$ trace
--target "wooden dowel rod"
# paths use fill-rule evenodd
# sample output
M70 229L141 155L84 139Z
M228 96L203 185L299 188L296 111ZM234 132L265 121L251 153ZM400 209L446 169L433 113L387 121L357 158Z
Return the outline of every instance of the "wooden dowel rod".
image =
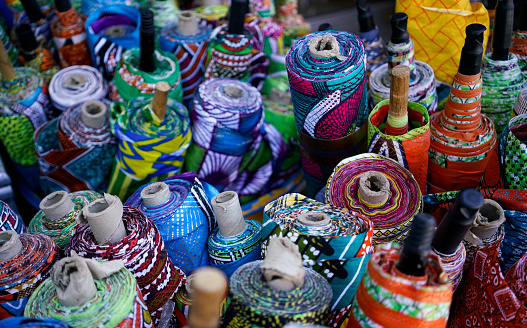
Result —
M168 97L170 89L170 85L166 82L157 82L155 88L153 100L153 109L157 117L162 121L163 121L166 114L167 105Z
M389 113L392 117L397 118L403 117L407 115L408 97L410 74L410 70L408 66L402 65L398 65L392 69L391 85L390 92L390 102Z
M2 80L6 81L10 81L14 80L17 76L12 63L7 53L4 43L0 40L0 72L2 75Z
M192 282L192 304L189 309L188 328L217 328L220 324L220 310L221 304L225 296L227 285L227 280L225 274L221 271L211 267L207 267L197 271Z

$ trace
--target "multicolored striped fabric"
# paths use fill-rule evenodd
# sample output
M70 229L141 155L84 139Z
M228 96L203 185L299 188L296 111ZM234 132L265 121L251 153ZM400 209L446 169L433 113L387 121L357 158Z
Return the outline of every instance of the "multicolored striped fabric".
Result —
M17 214L12 211L8 204L1 200L0 201L0 231L6 231L11 230L16 232L19 234L26 233L27 229L22 219L19 218Z
M72 8L65 12L56 11L57 17L58 18L51 23L51 29L54 43L59 55L61 68L65 68L76 65L85 65L90 66L92 63L87 38L86 30L85 28L86 16L80 15L76 12L75 8Z

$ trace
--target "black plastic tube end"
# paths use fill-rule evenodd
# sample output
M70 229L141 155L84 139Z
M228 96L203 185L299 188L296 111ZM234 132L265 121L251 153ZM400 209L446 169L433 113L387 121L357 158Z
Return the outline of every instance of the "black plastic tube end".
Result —
M358 12L359 32L367 32L375 29L376 27L373 15L371 11L369 1L367 0L356 0L356 7Z
M245 15L246 15L248 8L248 0L232 0L229 13L229 21L228 32L231 34L237 34L239 35L244 34Z
M481 24L471 24L466 27L466 34L465 43L462 49L460 59L458 73L469 76L475 75L480 73L483 53L484 32L486 31L486 27Z
M527 0L522 0L520 7L519 18L518 30L521 31L527 31Z
M333 28L331 24L327 23L325 23L321 24L318 28L318 31L324 31L333 30Z
M511 45L511 39L513 30L514 16L514 5L513 0L499 0L496 6L496 9L494 23L494 28L492 36L492 60L508 60L509 54L509 49Z
M35 23L44 18L45 18L41 11L40 7L36 0L21 0L22 5L31 23Z
M404 13L396 13L391 16L390 21L392 29L391 40L392 43L395 44L408 43L410 40L409 34L407 30L408 15Z
M22 50L26 51L24 52L29 52L33 51L39 47L38 43L34 34L29 24L21 24L15 28L15 32L19 41L21 45Z
M140 62L140 70L147 72L151 72L155 71L155 34L154 19L154 15L152 11L148 9L141 9L140 12L141 16L140 39L140 49L141 53Z
M72 7L70 1L68 0L54 0L55 5L55 9L60 12L65 12L69 11Z

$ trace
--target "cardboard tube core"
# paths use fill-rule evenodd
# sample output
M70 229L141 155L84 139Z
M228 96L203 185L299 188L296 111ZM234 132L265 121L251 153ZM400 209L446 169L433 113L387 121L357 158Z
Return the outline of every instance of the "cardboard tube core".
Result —
M302 263L302 259L297 246L287 238L279 237L270 240L268 245L267 254L260 267L263 275L269 286L274 289L287 292L303 285L305 276L305 270Z
M367 205L371 207L375 207L383 205L387 200L390 195L390 183L386 177L382 173L374 171L370 171L365 173L360 177L358 194L360 199Z
M81 107L81 118L84 124L89 127L93 129L98 129L102 127L106 124L107 117L107 110L106 106L103 102L99 101L86 101Z
M237 235L245 231L246 225L237 193L232 191L227 191L214 196L211 202L218 224L220 234L225 237L229 237Z
M40 202L39 207L44 213L47 219L54 221L62 218L74 210L75 206L68 193L64 191L57 191L48 195Z
M162 204L166 202L170 197L170 190L168 185L162 182L157 182L151 184L144 188L141 192L141 196L145 205L149 207L154 207Z
M85 223L89 224L92 232L96 240L98 245L112 244L117 242L126 237L127 233L122 219L123 211L123 205L121 201L118 197L109 194L105 194L103 198L94 201L82 209L79 219L81 223Z
M187 10L183 11L181 11L178 15L178 25L177 27L179 31L180 32L185 35L193 35L197 33L198 29L198 25L197 16L195 12Z
M9 230L0 232L0 262L5 262L17 256L21 251L23 246L18 235L15 231Z

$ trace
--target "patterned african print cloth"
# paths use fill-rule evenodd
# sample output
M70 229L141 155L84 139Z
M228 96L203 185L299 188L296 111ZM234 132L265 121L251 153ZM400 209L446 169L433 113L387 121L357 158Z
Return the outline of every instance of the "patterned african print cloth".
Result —
M115 5L124 5L133 6L137 7L139 5L139 1L133 0L82 0L82 13L89 16L94 12L102 8Z
M465 262L467 258L467 251L464 243L460 243L460 244L454 253L450 254L443 254L432 248L432 252L440 258L443 267L448 277L449 282L452 286L452 290L455 291L459 285L462 279L463 275L463 270Z
M0 39L3 43L6 49L9 58L14 66L18 66L19 65L18 52L17 48L11 43L9 37L2 26L0 26Z
M105 79L109 81L113 79L117 67L120 62L123 52L131 48L138 47L140 43L140 37L139 33L140 27L140 17L139 10L135 7L123 5L105 5L91 14L86 21L87 35L92 61L95 67L104 75Z
M142 6L143 8L147 8L154 12L154 24L156 31L156 35L159 35L162 29L168 25L178 21L178 17L180 10L178 6L178 2L173 0L147 0Z
M49 112L48 109L50 104L46 85L42 76L36 70L26 67L17 67L15 70L18 77L12 81L0 81L0 127L0 138L12 161L19 165L30 166L37 164L37 158L35 152L33 136L35 130L47 121Z
M450 91L450 96L443 111L431 115L431 140L429 154L428 175L429 193L435 193L476 187L481 179L490 157L492 150L496 144L496 134L493 121L481 113L481 100L482 80L480 74L468 76L457 73Z
M52 319L33 318L19 317L14 317L0 321L0 328L72 328L71 326L58 320Z
M298 13L298 0L276 0L277 17L277 21L283 28L284 39L284 43L287 49L292 46L295 40L308 34L311 32L311 27L309 23L307 23L302 15Z
M265 123L261 96L256 88L245 82L232 79L215 79L202 83L197 89L191 114L193 142L190 147L185 162L185 170L197 172L199 179L212 185L220 191L232 190L238 193L242 204L268 192L274 189L275 183L274 177L279 173L286 154L286 145L281 135L272 125Z
M130 270L136 279L155 326L160 319L162 308L168 300L172 299L185 280L185 274L181 269L174 267L168 256L162 237L154 223L148 219L137 209L125 206L122 219L128 234L120 241L110 245L97 245L90 228L89 224L84 225L80 224L74 228L66 253L70 254L73 249L79 256L99 260L123 260L125 267Z
M121 101L128 102L138 97L143 97L152 98L155 90L155 84L160 81L167 82L170 86L169 98L181 103L183 93L182 88L179 63L176 57L171 53L155 50L155 71L150 73L139 70L140 52L140 48L133 48L123 52L119 67L115 74L109 97L114 101Z
M160 49L172 53L178 60L180 65L183 91L183 101L189 108L196 89L203 79L205 68L205 63L207 56L207 52L211 30L206 26L199 26L197 32L191 35L181 33L178 29L178 24L174 23L164 28L159 37Z
M23 313L29 298L38 286L47 278L54 263L58 258L58 250L57 246L52 239L47 236L39 234L21 234L19 236L22 247L21 251L14 257L4 262L0 262L0 320L14 316L21 316Z
M363 152L366 147L366 123L369 112L367 107L366 68L366 56L364 45L360 39L354 35L347 32L328 31L313 33L296 41L286 56L286 63L294 109L295 120L298 131L302 158L302 164L305 174L308 196L313 197L325 184L334 167L344 158ZM329 34L334 37L337 41L341 58L333 57L322 59L313 56L309 49L309 44L313 38Z
M83 305L70 307L62 305L57 295L56 288L50 277L40 285L30 298L24 312L24 316L36 318L49 318L58 319L77 328L90 328L94 327L107 328L149 328L153 327L151 318L137 282L129 269L124 268L119 271L103 279L94 279L97 296Z
M0 231L7 231L11 230L16 232L19 234L26 233L27 229L22 219L18 217L18 215L10 208L8 204L1 200L0 201Z
M512 45L511 44L510 53L517 57L519 66L523 73L527 73L527 31L522 31L518 30L514 33Z
M514 106L512 117L523 114L527 114L527 88L524 88L518 95L518 97Z
M99 193L87 190L85 191L79 191L69 194L70 198L75 205L72 211L55 221L48 219L42 210L39 210L30 223L28 227L28 232L33 233L38 233L46 235L53 239L62 253L66 249L73 230L78 223L76 219L82 209L83 208L95 200L104 197Z
M187 109L181 104L170 98L167 103L166 117L161 121L152 109L151 99L141 97L133 100L127 105L117 102L113 103L111 113L111 131L119 140L117 155L114 163L108 188L108 193L119 196L123 200L127 199L130 195L147 182L158 181L171 175L181 172L186 153L192 138L189 115Z
M71 8L70 10L63 12L56 11L57 15L57 19L52 22L51 29L55 46L58 51L60 60L60 64L63 69L74 65L86 65L90 66L92 64L85 28L86 16L80 15L76 12L75 8Z
M169 187L171 193L166 201L156 206L147 206L141 197L141 192L148 184L140 188L126 201L125 205L139 209L142 213L154 223L159 230L167 248L168 255L174 265L180 268L189 275L199 267L209 265L207 246L207 238L210 232L216 225L214 214L209 200L219 193L211 186L206 183L202 183L194 172L182 173L184 174L175 175L163 180Z
M367 32L360 32L359 36L365 45L365 49L367 56L367 72L368 78L372 72L383 64L387 62L387 58L386 51L383 40L381 36L377 27L374 29Z
M527 325L527 303L525 286L527 282L524 274L527 264L527 256L525 255L512 267L505 273L500 269L499 256L499 245L502 240L498 240L493 243L477 251L472 263L466 272L466 277L452 305L451 316L449 320L449 327L461 327L469 323L474 327L523 327Z
M211 6L205 6L197 7L192 9L197 15L200 20L200 25L204 25L212 29L216 28L220 23L220 20L228 16L229 6L222 4Z
M267 328L282 327L287 323L292 322L326 325L329 317L329 311L332 295L331 289L327 281L318 273L308 268L305 269L305 277L303 285L287 292L272 289L266 282L261 273L260 266L263 261L254 261L239 268L230 279L229 290L230 302L225 313L223 328L252 328L263 327Z
M287 194L270 203L265 207L264 212L262 235L262 257L265 256L270 240L277 237L286 237L298 246L303 259L304 266L312 269L322 275L330 284L333 294L331 311L339 310L351 304L373 249L372 245L373 225L366 216L358 212L321 203L298 194ZM301 220L301 215L325 215L329 220L325 225L317 226L310 226Z
M106 191L114 158L117 150L117 139L112 136L108 122L111 102L104 98L103 103L106 108L106 122L101 128L93 128L86 125L82 119L82 103L68 109L59 118L54 119L43 125L35 132L35 147L39 163L41 188L45 195L55 191L64 190L71 192L85 190L94 190L100 192Z
M527 88L527 79L523 76L520 68L518 64L518 58L512 54L509 54L509 59L504 61L491 60L493 54L489 53L483 57L483 61L481 73L483 84L481 95L481 111L493 121L498 135L502 132L510 118L518 95L522 89Z
M408 132L402 135L394 136L386 134L386 125L389 109L389 100L384 100L379 103L370 114L368 121L368 152L379 154L396 161L402 166L410 171L418 182L422 192L426 191L426 185L428 169L428 154L430 143L430 133L429 116L425 107L416 103L408 102Z
M403 242L409 231L414 216L422 211L422 195L418 183L409 171L394 161L380 155L369 153L365 153L344 160L338 164L328 180L325 197L326 203L361 213L374 223L373 245L391 242ZM389 186L388 196L381 204L370 204L361 196L359 185L360 179L365 173L374 171L381 174L387 179Z
M20 55L19 57L22 65L33 68L41 73L45 80L45 82L49 84L52 78L60 69L55 60L50 50L46 48L40 47L29 53L22 50L20 50Z
M367 271L362 280L356 295L349 318L348 327L353 328L385 327L391 328L432 327L446 327L450 307L452 299L452 289L438 257L432 253L429 257L425 275L421 277L409 276L402 273L397 269L396 265L400 257L401 249L397 244L388 244L377 247L368 264Z
M411 69L408 96L408 100L423 105L429 113L436 112L438 104L436 82L434 72L431 66L424 62L415 60L414 55L414 43L411 39L408 43L396 44L389 42L386 48L388 63L382 65L378 68L372 71L369 77L370 97L370 106L373 107L383 100L390 99L391 70L398 65L406 65Z

